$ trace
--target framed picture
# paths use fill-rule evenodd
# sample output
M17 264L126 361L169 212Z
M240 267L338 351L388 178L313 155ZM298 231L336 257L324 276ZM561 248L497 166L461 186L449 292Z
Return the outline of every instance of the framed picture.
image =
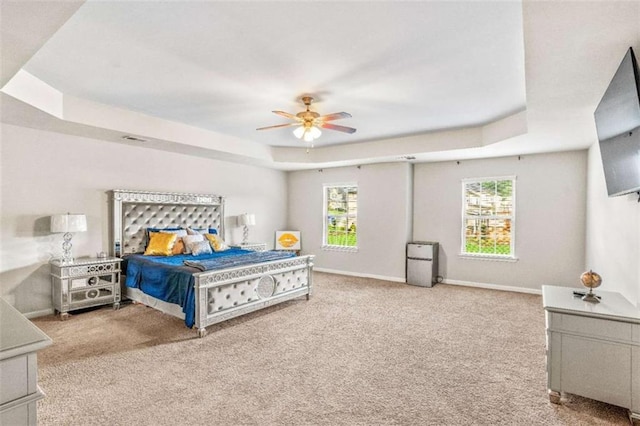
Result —
M301 239L299 231L276 231L275 236L275 250L301 250Z

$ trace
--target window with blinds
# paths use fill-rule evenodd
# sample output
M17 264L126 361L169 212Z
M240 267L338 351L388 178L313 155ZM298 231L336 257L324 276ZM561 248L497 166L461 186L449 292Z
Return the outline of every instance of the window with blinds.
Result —
M462 254L474 256L514 258L515 194L516 177L503 177L501 178L466 179L462 183L463 195Z
M356 184L347 184L343 185L324 185L324 228L323 247L331 249L340 249L348 251L353 250L357 250L357 207L358 189Z

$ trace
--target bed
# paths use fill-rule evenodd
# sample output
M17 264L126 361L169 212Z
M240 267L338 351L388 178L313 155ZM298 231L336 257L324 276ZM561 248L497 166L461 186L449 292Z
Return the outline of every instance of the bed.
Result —
M200 338L206 336L206 327L257 310L303 296L308 300L311 294L313 261L313 255L298 256L284 252L253 252L245 250L233 249L210 256L177 255L163 258L156 256L142 256L146 246L148 228L165 229L178 228L209 229L224 237L224 198L216 195L120 190L112 190L111 194L112 212L110 235L112 254L124 259L123 293L128 298L184 320L187 327L195 327ZM170 288L162 287L162 276L168 276Z

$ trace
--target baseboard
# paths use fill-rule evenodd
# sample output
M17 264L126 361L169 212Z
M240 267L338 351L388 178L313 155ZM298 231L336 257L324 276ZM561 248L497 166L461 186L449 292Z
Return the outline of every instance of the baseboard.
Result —
M507 291L538 295L541 295L541 289L535 289L501 285L496 284L472 282L468 281L445 279L442 284L447 284L496 290L503 291ZM342 275L376 279L395 282L406 283L406 279L402 278L360 273L345 271L323 268L314 267L314 271Z
M535 289L501 285L485 283L481 283L466 281L446 279L442 283L447 284L463 286L505 291L517 292L531 294L540 295L542 294L540 289Z
M319 268L314 266L313 270L315 271L333 274L343 275L348 276L352 276L364 278L369 278L382 280L396 282L404 283L406 282L405 278L391 277L372 274L366 274L346 271L336 270L323 268Z
M23 313L24 316L29 319L50 315L54 313L54 308L49 308L51 309L47 309L36 311L25 313Z

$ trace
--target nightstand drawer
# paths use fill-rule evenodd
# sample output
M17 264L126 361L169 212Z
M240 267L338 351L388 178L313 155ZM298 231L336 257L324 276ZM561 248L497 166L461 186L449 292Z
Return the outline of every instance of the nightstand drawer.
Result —
M580 335L595 337L618 341L631 342L633 328L631 323L611 320L555 313L551 313L549 326L552 330Z
M95 276L71 279L70 286L71 290L88 287L94 287L98 286L111 285L116 282L117 276L114 274L107 275Z
M107 303L112 303L114 300L119 302L119 297L116 299L115 291L113 286L99 288L95 287L70 292L70 302L76 306L80 306L85 303L93 305L93 304L102 302Z
M36 383L36 374L29 374L29 362L27 354L0 361L0 404L4 404L8 402L25 396L29 394L31 389L35 389Z

